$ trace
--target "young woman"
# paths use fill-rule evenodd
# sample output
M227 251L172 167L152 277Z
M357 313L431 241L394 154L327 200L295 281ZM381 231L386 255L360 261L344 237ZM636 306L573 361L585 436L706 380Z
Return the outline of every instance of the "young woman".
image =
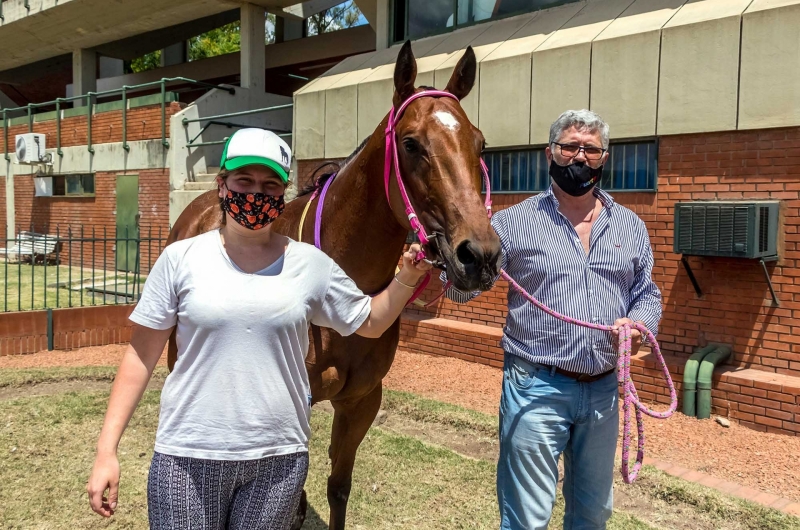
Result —
M418 246L403 255L404 267L385 290L373 298L363 294L349 277L322 251L270 231L270 223L283 212L290 157L289 146L273 133L257 129L242 129L232 135L225 147L218 183L221 207L228 217L222 228L168 246L154 265L131 320L135 323L131 341L114 382L93 468L87 486L92 510L107 518L117 509L120 470L116 452L121 437L141 397L172 330L177 327L178 359L164 386L154 454L148 480L148 508L151 529L287 529L297 508L308 468L310 389L304 362L309 347L308 324L329 327L344 335L380 336L400 314L420 277L431 267L424 262L414 264Z

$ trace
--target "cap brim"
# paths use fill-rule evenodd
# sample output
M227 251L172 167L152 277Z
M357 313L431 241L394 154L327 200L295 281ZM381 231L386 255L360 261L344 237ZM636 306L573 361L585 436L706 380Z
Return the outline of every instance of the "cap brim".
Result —
M273 170L282 179L284 183L288 183L288 174L282 166L273 160L262 157L250 156L241 156L225 161L223 168L230 171L250 165L258 165L265 166Z

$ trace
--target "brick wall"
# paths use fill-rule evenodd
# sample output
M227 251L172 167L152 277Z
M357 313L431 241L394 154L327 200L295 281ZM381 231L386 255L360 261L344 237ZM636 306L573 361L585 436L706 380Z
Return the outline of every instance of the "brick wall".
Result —
M57 234L64 239L71 233L71 238L109 238L108 242L98 242L93 246L89 241L83 242L83 258L80 257L80 243L74 242L70 246L66 240L62 246L61 263L77 265L82 262L84 266L98 268L113 268L115 256L116 208L116 175L139 175L139 202L141 237L166 238L169 231L169 170L164 168L121 172L99 172L95 174L95 197L34 197L33 175L15 175L15 205L17 226L22 230L32 230L40 233ZM144 241L141 246L141 263L145 271L161 250L161 243L154 241L149 244Z
M614 193L617 202L635 211L648 225L655 256L654 279L664 294L664 313L659 337L663 350L684 360L697 348L711 342L732 344L734 365L800 377L800 251L797 246L800 236L800 127L759 131L672 136L660 138L658 192ZM777 199L782 200L781 261L767 265L781 304L781 308L773 308L759 262L722 258L689 258L704 296L698 299L678 256L672 252L674 203L680 200ZM506 314L506 282L500 281L494 289L466 305L459 305L443 299L428 311L416 307L406 310L409 315L454 319L460 322L502 327ZM529 195L492 195L496 211L524 200ZM317 167L321 160L299 162L301 178ZM441 285L433 282L422 298L433 299Z
M111 305L107 306L60 309L53 310L53 329L54 349L67 350L89 346L124 343L130 341L131 323L128 318L135 305ZM0 356L33 353L47 349L47 311L28 311L0 314Z
M127 113L127 142L161 138L161 104L131 109ZM94 114L92 118L92 144L122 142L122 110ZM68 147L86 145L88 136L87 115L61 119L61 147ZM33 123L33 132L47 134L47 148L56 148L56 119ZM9 127L8 140L8 152L14 152L15 135L29 132L28 123ZM169 134L169 117L181 110L186 105L176 102L166 105L166 133ZM0 153L5 152L2 140L0 138Z
M761 431L800 436L800 378L760 370L725 365L717 368L713 377L712 414L730 418L745 426ZM432 355L444 355L495 367L502 367L504 354L499 345L503 330L483 325L466 323L448 318L428 318L418 315L405 314L401 320L400 349L411 352ZM644 349L631 359L631 372L640 398L643 402L660 404L659 410L664 410L671 400L661 369L651 351ZM665 354L665 361L679 397L679 410L682 410L682 380L685 356Z

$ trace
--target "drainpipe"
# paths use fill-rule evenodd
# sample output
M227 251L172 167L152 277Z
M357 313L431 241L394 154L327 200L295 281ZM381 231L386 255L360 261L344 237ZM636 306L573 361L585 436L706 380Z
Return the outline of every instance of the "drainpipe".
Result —
M711 413L711 400L712 378L714 370L717 366L730 357L731 349L726 346L719 346L705 357L702 362L698 373L697 382L698 393L697 400L697 415L698 419L706 419L710 417Z
M683 413L693 418L696 414L697 377L700 365L706 355L717 349L717 345L708 345L696 351L687 361L684 369L683 380Z

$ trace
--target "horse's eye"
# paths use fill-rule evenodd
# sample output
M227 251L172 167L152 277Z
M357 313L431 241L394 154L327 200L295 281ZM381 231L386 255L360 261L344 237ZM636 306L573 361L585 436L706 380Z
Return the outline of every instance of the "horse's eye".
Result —
M418 152L419 150L417 143L414 140L410 139L404 139L403 141L403 145L406 152L410 154L414 154Z

